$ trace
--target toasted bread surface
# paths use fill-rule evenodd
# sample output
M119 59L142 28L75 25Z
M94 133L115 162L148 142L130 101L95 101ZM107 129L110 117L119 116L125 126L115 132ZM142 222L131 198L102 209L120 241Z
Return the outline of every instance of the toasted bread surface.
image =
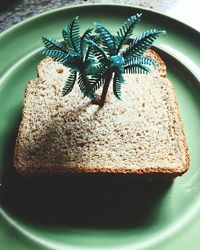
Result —
M170 81L166 79L166 67L163 62L155 52L148 51L148 56L153 57L159 64L158 70L151 75L125 75L126 82L123 86L124 101L120 101L113 95L111 87L103 108L93 105L88 98L83 98L77 84L69 95L62 97L61 93L70 70L48 57L41 61L37 68L39 77L29 82L26 88L22 121L19 128L14 155L14 165L20 173L27 174L65 173L69 172L82 173L118 173L122 174L129 173L138 175L153 174L160 174L176 176L184 173L189 168L189 155L174 89Z

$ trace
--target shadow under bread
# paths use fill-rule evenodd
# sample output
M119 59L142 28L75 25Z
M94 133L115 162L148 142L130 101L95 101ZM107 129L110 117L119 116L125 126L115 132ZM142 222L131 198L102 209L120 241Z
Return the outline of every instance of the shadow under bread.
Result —
M20 220L40 226L49 227L59 226L63 227L104 228L130 228L147 226L154 223L154 216L161 202L172 182L171 178L164 179L160 178L152 179L150 176L146 178L134 177L130 175L108 174L93 174L89 175L85 174L71 174L63 176L29 177L18 174L14 168L12 158L19 124L15 123L16 125L5 135L7 144L5 144L2 164L3 168L1 171L0 206L7 211L7 213Z

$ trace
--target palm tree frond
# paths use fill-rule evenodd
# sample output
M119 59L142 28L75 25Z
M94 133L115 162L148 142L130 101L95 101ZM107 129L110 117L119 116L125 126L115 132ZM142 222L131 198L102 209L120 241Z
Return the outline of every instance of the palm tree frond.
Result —
M138 37L134 39L133 40L130 44L128 48L122 53L123 55L126 59L130 57L136 56L140 56L144 54L143 53L151 47L153 43L160 34L165 34L166 32L162 30L160 31L155 30L157 29L152 29L143 33Z
M133 31L136 25L141 19L142 14L140 13L135 14L137 15L133 15L125 21L122 27L117 32L117 36L116 38L118 42L117 51L118 54L123 45L125 45L128 41L128 40L133 33Z
M65 53L65 52L58 50L46 49L42 51L42 53L43 55L52 57L52 58L56 59L61 62L63 60L67 57L69 53Z
M65 48L63 44L55 39L50 39L45 36L43 36L42 39L42 41L46 49L55 50L60 50L65 51Z
M93 40L89 40L88 42L91 47L93 51L95 56L96 56L98 60L102 65L103 66L107 66L108 62L108 60L107 56L101 47L96 44Z
M87 62L92 60L94 63L96 61L95 58L94 52L92 46L91 47L90 43L86 49L84 57L84 61ZM87 42L88 44L88 41Z
M62 36L64 40L64 42L66 45L68 49L70 49L70 45L69 38L68 30L67 29L63 29L62 32Z
M90 28L86 30L82 36L80 42L80 47L82 57L85 52L88 44L87 41L90 39L91 33L93 29L91 28Z
M151 69L144 65L138 64L130 64L132 65L128 65L124 67L125 73L130 74L144 74L151 73Z
M107 77L106 70L104 70L101 74L94 76L91 78L90 83L91 83L89 89L88 87L87 94L85 95L95 97L95 93L97 89L98 90L102 85L106 83L107 79Z
M79 22L79 18L78 16L74 18L73 18L71 22L69 24L67 30L67 36L71 49L73 49L78 53L80 53L80 31Z
M113 92L116 97L120 100L122 99L122 94L121 89L123 82L124 84L124 79L122 74L120 72L116 72L113 79Z
M100 64L90 64L87 68L86 70L86 74L89 75L98 75L102 73L100 72L103 72L105 68Z
M77 73L76 71L72 71L69 76L65 85L62 91L62 96L64 96L70 93L72 90L74 86L76 81Z
M79 55L77 55L77 53L73 51L69 52L67 56L61 60L58 61L63 64L65 66L71 68L71 69L76 71L80 71L80 67L81 59Z
M101 42L101 38L100 35L95 35L92 39L98 46Z
M88 91L88 90L90 86L90 81L86 75L87 74L82 73L84 72L79 72L78 83L79 87L81 91L84 96L89 96L87 95Z
M129 58L126 60L125 61L125 65L138 64L146 65L150 65L154 67L155 68L157 64L156 63L152 58L145 56L135 56L131 58Z
M101 38L104 49L109 55L114 55L116 52L116 43L115 38L104 26L100 24L96 24L96 29L95 31L98 35L99 33L100 38Z

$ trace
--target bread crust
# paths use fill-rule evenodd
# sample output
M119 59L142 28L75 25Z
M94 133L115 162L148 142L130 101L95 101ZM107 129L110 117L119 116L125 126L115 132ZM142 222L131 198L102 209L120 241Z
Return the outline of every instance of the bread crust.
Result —
M155 70L155 72L151 73L154 75L152 76L157 75L159 74L162 77L166 77L167 75L167 71L166 66L164 62L161 58L154 50L150 49L146 51L144 55L151 58L152 59L157 63L157 68L159 68Z
M13 162L15 167L18 172L24 175L33 175L63 174L68 173L91 174L114 174L129 175L129 174L137 176L148 176L152 177L163 176L167 177L172 178L183 175L188 169L190 164L190 158L187 145L182 122L178 108L178 104L176 100L176 96L175 91L171 83L169 82L172 91L175 108L178 115L178 126L181 131L182 135L181 139L183 143L185 149L186 155L185 164L182 168L178 167L176 168L166 167L168 166L163 167L157 166L145 168L145 167L133 169L125 167L100 167L96 166L90 167L85 167L76 166L64 168L62 167L59 168L58 165L55 169L49 168L42 168L42 165L35 168L35 166L31 166L24 168L20 158L19 157L19 152L20 148L19 143L21 138L23 138L23 129L25 125L24 120L25 122L24 115L24 110L23 111L22 120L20 124L15 146ZM157 53L152 50L148 50L146 55L154 59L160 66L159 73L161 77L166 77L166 67L164 63ZM30 89L31 89L32 81L29 81L25 91L24 100L24 108L25 109L27 98L28 98ZM34 79L37 81L39 78L39 73L40 63L37 67L38 78ZM49 58L45 58L42 63L48 63Z

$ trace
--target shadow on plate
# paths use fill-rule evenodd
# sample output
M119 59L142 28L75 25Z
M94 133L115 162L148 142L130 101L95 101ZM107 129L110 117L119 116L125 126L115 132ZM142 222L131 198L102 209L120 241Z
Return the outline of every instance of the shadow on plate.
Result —
M112 176L89 177L85 176L70 176L62 178L30 178L19 175L13 167L12 162L13 151L17 132L17 128L14 128L6 137L7 144L5 148L3 163L3 170L1 178L0 199L0 205L13 217L23 222L33 224L42 227L65 227L102 228L131 228L148 226L155 223L157 210L159 209L159 205L171 184L171 182L162 182L158 183L145 181L129 178L124 178Z

